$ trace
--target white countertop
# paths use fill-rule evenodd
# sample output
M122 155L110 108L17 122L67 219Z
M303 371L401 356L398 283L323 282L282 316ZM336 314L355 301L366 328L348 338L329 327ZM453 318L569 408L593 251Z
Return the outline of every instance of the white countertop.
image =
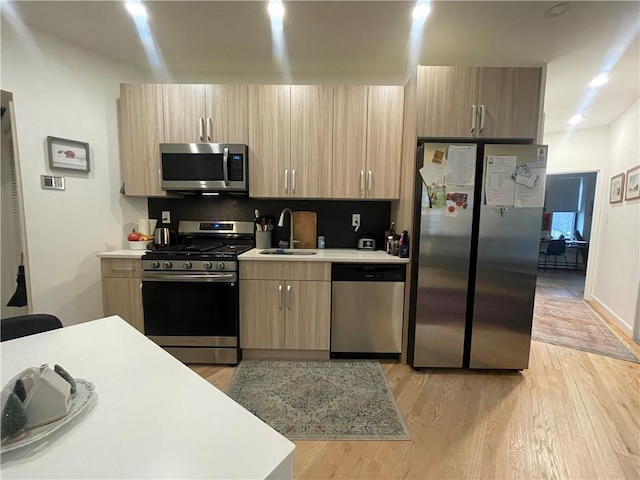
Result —
M97 256L101 258L141 258L148 250L139 250L123 249L119 250L98 253Z
M323 249L303 250L317 252L313 255L298 255L276 254L259 254L264 249L253 249L238 256L239 260L281 261L309 261L330 262L369 263L409 263L410 259L406 258L401 258L388 254L384 251L361 251L354 249Z
M43 442L2 454L2 478L202 478L231 479L292 478L292 462L295 445L130 326L118 316L106 318L0 343L2 377L5 381L23 369L31 366L60 364L76 378L83 378L96 384L97 400L91 409L60 429L49 443Z
M390 255L383 251L361 251L354 249L324 249L302 250L316 252L316 254L310 255L297 255L275 254L271 255L261 254L262 249L253 249L238 256L239 260L283 261L309 261L332 262L371 263L409 263L409 259ZM146 252L144 251L125 249L99 253L97 256L103 258L141 258Z

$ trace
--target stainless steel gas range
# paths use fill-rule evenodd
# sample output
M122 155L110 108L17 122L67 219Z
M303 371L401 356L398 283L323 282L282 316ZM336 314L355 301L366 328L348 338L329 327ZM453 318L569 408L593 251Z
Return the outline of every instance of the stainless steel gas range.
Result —
M237 364L240 359L238 335L239 327L239 289L237 256L253 248L254 237L253 222L215 221L180 221L178 232L179 244L155 249L142 256L142 291L144 314L144 331L149 338L185 363L212 363Z

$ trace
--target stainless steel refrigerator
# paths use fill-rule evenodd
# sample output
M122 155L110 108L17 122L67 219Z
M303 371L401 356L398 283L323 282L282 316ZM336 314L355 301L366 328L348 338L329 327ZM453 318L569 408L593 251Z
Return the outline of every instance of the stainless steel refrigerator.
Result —
M540 145L505 143L426 142L419 146L417 155L415 229L412 256L412 294L409 339L409 360L413 367L448 367L457 368L524 369L528 368L546 168L547 147Z

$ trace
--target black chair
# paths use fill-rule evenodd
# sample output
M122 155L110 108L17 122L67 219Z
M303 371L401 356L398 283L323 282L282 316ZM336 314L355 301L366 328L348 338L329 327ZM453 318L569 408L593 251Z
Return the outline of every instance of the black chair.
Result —
M540 251L540 254L544 257L543 269L546 269L547 263L549 257L553 257L554 261L554 269L557 268L557 262L558 258L562 258L564 260L565 268L568 269L568 264L567 259L565 255L566 248L565 239L561 239L557 240L552 240L548 243L546 251Z
M12 317L0 320L0 341L5 341L30 335L44 332L64 327L56 316L48 314L31 314L20 316Z

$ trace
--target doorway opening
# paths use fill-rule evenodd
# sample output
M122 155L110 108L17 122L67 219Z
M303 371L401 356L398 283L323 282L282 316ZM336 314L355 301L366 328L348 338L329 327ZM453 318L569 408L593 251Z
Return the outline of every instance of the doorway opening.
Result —
M547 182L540 240L540 248L532 336L534 340L636 362L639 361L585 302L585 279L591 240L597 172L583 172L567 174L555 174L547 176Z
M13 95L9 92L1 91L1 103L0 107L1 119L1 194L2 198L0 219L1 225L1 251L2 255L1 272L1 290L0 294L1 310L1 318L5 318L30 313L29 299L30 295L28 269L28 257L26 244L23 199L13 103Z

